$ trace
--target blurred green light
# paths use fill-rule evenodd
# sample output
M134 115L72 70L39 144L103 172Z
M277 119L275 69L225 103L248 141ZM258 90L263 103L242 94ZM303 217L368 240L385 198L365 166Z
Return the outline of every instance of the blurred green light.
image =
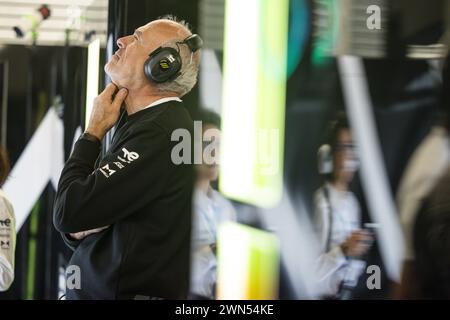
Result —
M217 294L218 299L257 300L270 300L277 299L278 295L279 271L279 243L277 238L273 234L235 223L228 223L223 225L219 228L218 241L218 271Z
M223 107L222 112L223 126L220 190L230 198L259 206L268 207L274 206L281 200L283 177L283 161L285 98L287 70L288 0L226 0L225 27Z
M332 0L317 0L317 6L319 6L319 11L324 11L320 16L315 18L316 20L315 24L320 27L317 28L317 37L313 45L312 62L315 65L322 65L330 61L335 49L340 27L339 14L340 16L339 9L340 1Z

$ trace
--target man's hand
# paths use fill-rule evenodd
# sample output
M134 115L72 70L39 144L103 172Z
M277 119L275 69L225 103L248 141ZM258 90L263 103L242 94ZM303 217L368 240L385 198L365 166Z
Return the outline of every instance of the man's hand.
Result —
M373 237L368 231L364 230L360 230L358 231L354 231L346 240L341 246L341 248L345 256L355 258L361 257L363 255L369 250Z
M96 137L101 141L105 135L114 125L118 120L120 113L120 108L128 93L128 92L124 87L117 92L118 89L117 86L111 83L104 90L100 95L95 98L93 107L88 126L87 127L86 132ZM113 96L116 91L117 93L114 99Z
M76 240L81 240L88 236L89 235L100 232L109 227L110 226L107 226L99 228L83 231L75 233L70 233L70 236Z

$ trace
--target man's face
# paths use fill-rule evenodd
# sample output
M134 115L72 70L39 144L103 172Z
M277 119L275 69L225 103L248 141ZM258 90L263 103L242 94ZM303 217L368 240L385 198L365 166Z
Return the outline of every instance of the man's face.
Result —
M111 78L113 83L114 83L120 87L124 87L130 89L134 88L140 85L144 81L143 65L152 49L152 45L151 36L152 32L150 24L148 24L137 29L135 33L132 35L120 38L116 41L119 48L109 61L105 66L105 71Z
M165 20L156 20L138 28L133 35L126 36L118 39L117 44L119 48L108 63L105 66L105 71L111 78L113 83L120 87L124 87L128 89L138 89L150 83L146 78L144 72L144 63L148 58L150 53L159 47L170 41L177 40L189 35L189 33L177 24L173 22Z

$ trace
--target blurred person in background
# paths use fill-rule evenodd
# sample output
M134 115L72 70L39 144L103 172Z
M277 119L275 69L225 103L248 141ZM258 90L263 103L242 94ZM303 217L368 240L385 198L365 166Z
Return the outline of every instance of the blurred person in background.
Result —
M409 279L414 282L416 290L415 298L430 299L450 299L450 168L447 168L444 175L439 181L428 197L424 202L423 207L419 210L413 231L414 265L414 279Z
M449 114L450 108L449 96L450 90L450 74L449 70L450 58L448 55L444 63L443 74L443 83L438 120L428 135L418 147L412 156L405 170L397 195L397 203L400 214L400 218L405 241L405 254L402 267L402 273L401 284L394 287L394 298L399 299L413 299L421 297L417 285L415 267L415 257L413 247L413 227L419 210L422 206L424 200L430 193L444 173L450 164Z
M201 110L197 116L194 116L194 120L201 121L203 134L202 163L196 166L197 176L193 201L192 241L191 270L191 286L190 290L192 299L215 299L215 288L217 280L217 261L216 252L218 227L223 223L227 221L236 221L236 213L230 201L223 197L218 191L214 190L211 184L217 181L219 173L219 169L217 161L219 158L220 134L220 117L216 113L206 110Z
M370 232L361 229L361 217L360 206L356 197L349 189L350 184L359 165L351 130L345 116L341 114L330 127L327 144L321 146L318 153L319 171L325 178L325 184L316 191L314 199L315 208L314 213L315 226L320 243L321 254L318 260L317 269L320 291L324 298L333 299L348 298L348 294L357 284L358 280L364 269L365 262L360 260L369 249L372 241L372 236Z
M16 242L15 218L12 206L5 196L2 190L0 188L0 291L5 291L9 289L14 279L15 242ZM8 176L9 170L9 161L7 153L1 146L0 148L0 186L2 186Z

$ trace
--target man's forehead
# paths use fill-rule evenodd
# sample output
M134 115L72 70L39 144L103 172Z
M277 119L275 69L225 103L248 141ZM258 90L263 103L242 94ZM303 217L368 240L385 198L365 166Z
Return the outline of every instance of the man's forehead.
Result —
M147 28L151 28L153 20L152 22L150 22L144 25L137 28L136 30L140 30L143 31L149 29Z
M149 22L148 24L147 24L143 26L141 26L135 29L135 33L142 35L144 33L149 30L150 30L151 26Z
M186 37L190 35L190 32L182 25L174 21L169 20L165 19L161 19L159 20L155 20L148 23L147 24L136 29L137 32L143 34L143 33L156 32L164 34L168 36L179 37L184 39Z

